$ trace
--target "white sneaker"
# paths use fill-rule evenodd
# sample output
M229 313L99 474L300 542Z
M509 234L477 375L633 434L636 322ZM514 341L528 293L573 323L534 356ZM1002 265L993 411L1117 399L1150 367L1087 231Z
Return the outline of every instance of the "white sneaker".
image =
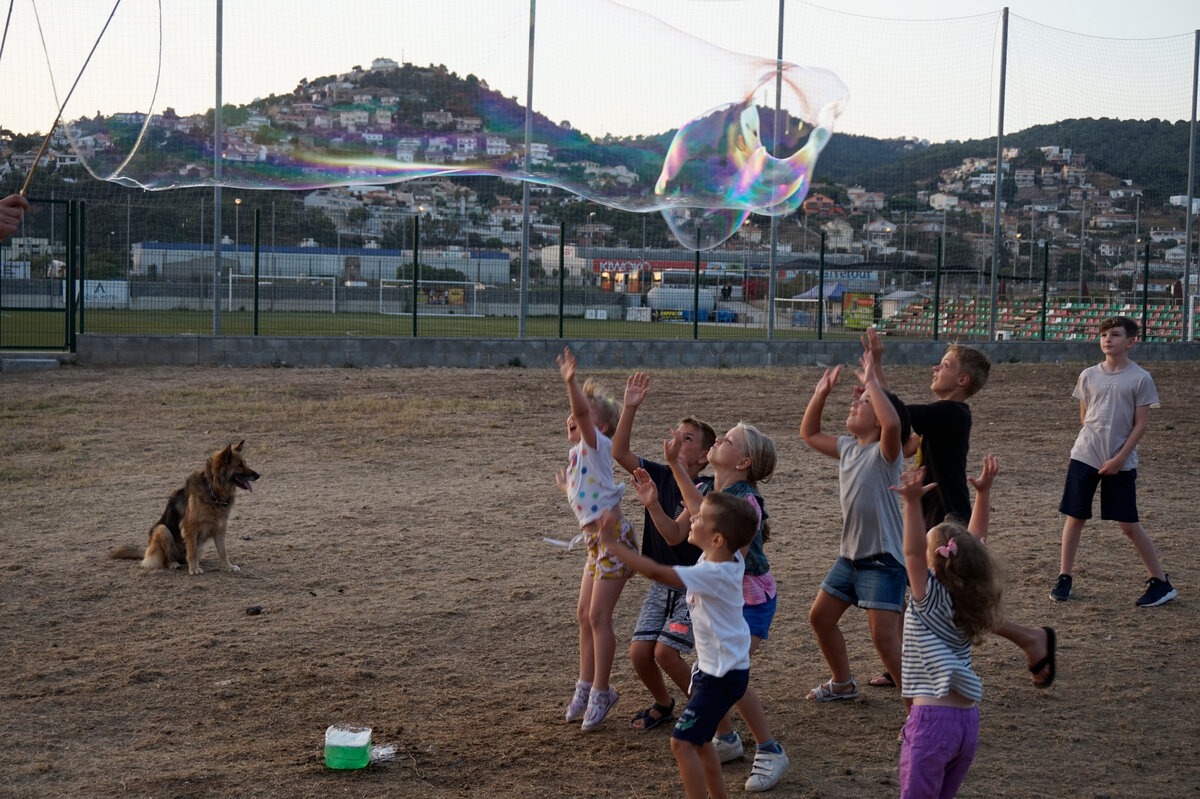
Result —
M768 790L776 785L781 778L785 769L789 764L789 760L781 746L781 751L777 753L765 752L760 750L756 751L752 772L745 785L745 789L749 792L758 792Z
M716 736L712 737L712 742L716 750L720 762L724 763L742 756L744 751L742 742L737 732L734 731L734 741L728 741Z
M605 719L612 708L620 701L617 692L611 688L599 693L594 687L590 690L586 709L581 726L582 731L588 731L600 725Z

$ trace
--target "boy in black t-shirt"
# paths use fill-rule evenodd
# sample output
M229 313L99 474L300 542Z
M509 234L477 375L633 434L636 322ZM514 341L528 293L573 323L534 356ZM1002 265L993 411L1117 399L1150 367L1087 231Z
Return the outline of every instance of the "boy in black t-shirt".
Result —
M990 370L991 363L982 352L972 347L951 343L940 361L934 368L930 389L938 400L927 404L907 404L913 432L905 447L905 456L917 453L917 463L925 467L925 482L938 484L922 498L926 525L931 527L950 517L965 525L972 515L967 473L967 461L972 420L970 408L966 401L985 386ZM1032 628L1016 624L1006 619L993 631L1019 646L1026 655L1034 685L1039 688L1050 687L1055 677L1056 642L1054 630L1048 627ZM862 338L865 353L874 361L877 380L886 387L882 369L883 344L878 332L871 327ZM870 680L870 684L878 687L895 684L886 673Z
M675 702L663 677L664 671L686 697L691 678L691 668L681 657L693 648L694 640L684 592L653 582L643 603L630 646L630 658L635 670L652 695L653 704L636 715L630 723L635 730L646 731L674 718ZM659 506L646 509L641 552L656 562L671 566L689 566L696 563L702 551L679 535L677 540L665 538L660 529L672 536L677 529L674 519L685 509L682 495L668 465L644 459L630 451L630 436L637 409L645 399L649 384L649 376L639 372L628 377L621 416L613 435L613 459L632 474L637 467L644 469L657 487ZM707 452L716 439L715 430L705 422L687 416L677 427L684 434L681 451L687 462L689 476L706 492L713 478L698 476L707 465Z

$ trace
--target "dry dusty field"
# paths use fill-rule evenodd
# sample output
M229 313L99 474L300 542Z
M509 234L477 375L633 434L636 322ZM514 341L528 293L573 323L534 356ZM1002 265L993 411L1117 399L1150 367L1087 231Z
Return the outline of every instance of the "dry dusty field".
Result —
M590 734L560 721L577 669L574 606L583 556L542 542L571 536L573 520L552 479L566 455L566 394L551 363L542 368L490 370L82 368L0 375L0 791L4 797L681 797L666 728L635 734L626 723L648 700L619 642L613 682L623 697L610 720ZM1200 581L1192 571L1200 489L1200 363L1149 364L1163 398L1143 445L1140 491L1143 516L1181 597L1157 610L1134 607L1146 574L1116 525L1097 522L1085 530L1072 602L1057 605L1047 598L1057 567L1061 519L1055 510L1079 413L1070 393L1081 364L998 364L989 385L974 401L973 462L989 451L1001 457L990 545L1005 568L1009 617L1058 629L1058 682L1047 692L1033 689L1020 650L997 638L975 649L984 689L981 750L960 797L1185 797L1199 795ZM828 676L805 618L821 578L836 555L840 529L835 462L808 451L796 431L818 369L653 371L650 396L637 418L634 447L660 457L662 435L685 411L705 417L722 430L744 418L774 437L780 460L773 480L762 486L775 535L767 550L780 587L779 614L751 676L793 765L772 795L790 797L887 797L898 795L896 735L905 717L895 690L865 688L856 702L814 704L804 694ZM170 492L216 448L240 440L262 480L234 506L229 551L241 573L220 572L210 550L199 577L106 559L110 547L143 541ZM376 743L396 746L396 757L355 772L333 772L323 764L323 730L339 720L371 725ZM843 622L859 681L879 672L862 612L851 610ZM617 638L626 642L648 583L637 577L617 606ZM929 370L897 367L889 375L901 397L926 401ZM826 429L840 429L850 393L845 382L826 412ZM748 759L725 765L726 781L736 796L751 768ZM618 397L626 374L599 373Z

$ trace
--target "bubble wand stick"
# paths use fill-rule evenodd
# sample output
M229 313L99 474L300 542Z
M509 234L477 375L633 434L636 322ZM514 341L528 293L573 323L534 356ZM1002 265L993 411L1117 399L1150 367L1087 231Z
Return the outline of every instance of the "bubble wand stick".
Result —
M105 24L90 51L63 102L59 107L55 118L39 149L38 153L30 167L20 192L20 196L25 196L31 184L35 170L45 153L52 137L59 124L63 112L81 78L113 18L122 0L117 0ZM39 30L39 35L42 35L40 17L37 13L36 3L32 3ZM44 36L42 36L43 48L45 50Z

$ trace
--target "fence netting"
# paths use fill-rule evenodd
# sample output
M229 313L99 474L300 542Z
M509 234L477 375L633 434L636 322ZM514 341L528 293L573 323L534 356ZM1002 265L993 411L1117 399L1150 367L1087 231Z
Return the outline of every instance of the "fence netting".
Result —
M1098 39L1011 15L1002 73L1002 13L922 21L867 18L798 2L749 0L705 3L724 12L657 18L613 2L539 2L528 153L524 107L530 59L529 4L504 0L454 18L466 51L440 56L417 45L447 19L385 4L339 20L296 20L288 53L258 46L227 18L226 73L263 75L262 96L227 96L219 235L210 107L184 108L184 98L210 92L214 61L201 36L171 48L174 26L207 31L206 13L164 10L157 37L130 40L127 28L99 49L28 189L35 205L22 230L0 245L0 347L60 347L76 332L485 337L738 338L854 336L871 323L894 337L1087 338L1104 315L1132 315L1156 341L1190 338L1185 310L1195 293L1187 186L1195 39L1191 33L1149 40ZM675 126L748 90L764 148L783 158L804 143L815 125L797 117L759 72L781 45L783 60L832 71L849 87L849 99L807 183L807 201L792 213L749 214L719 246L689 250L658 211L664 196L656 188ZM23 39L9 43L14 90L1 120L8 155L0 192L20 189L42 135L17 132L17 106L49 121L101 12L82 8L71 29L48 30L46 53ZM330 41L359 45L361 65L301 60ZM25 94L47 58L57 81L54 100ZM95 111L123 74L129 104L122 115ZM1003 82L1004 147L997 165L996 138ZM403 31L401 51L381 31ZM298 151L322 156L299 166Z

